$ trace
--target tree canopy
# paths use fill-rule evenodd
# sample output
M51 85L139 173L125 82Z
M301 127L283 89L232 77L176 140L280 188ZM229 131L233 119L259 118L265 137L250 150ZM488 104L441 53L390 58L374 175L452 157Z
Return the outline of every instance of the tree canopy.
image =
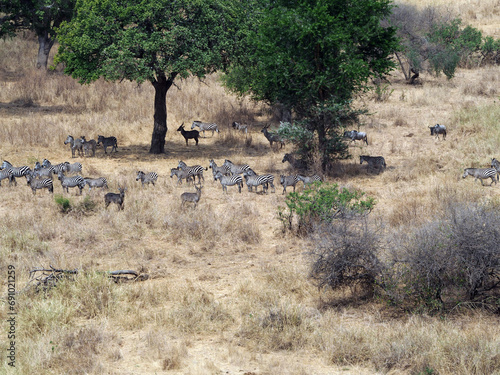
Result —
M64 21L71 19L75 2L75 0L0 0L0 14L4 13L0 18L0 36L15 36L17 32L24 30L30 30L35 32L38 38L39 44L37 63L38 68L42 67L47 68L48 56L56 38L55 31L60 25Z
M253 14L254 24L245 39L247 53L231 66L224 82L230 89L243 95L248 94L254 99L263 100L271 104L281 103L293 111L304 127L317 133L322 163L325 168L332 153L345 154L345 147L342 147L338 129L339 121L333 127L329 126L340 118L352 118L349 104L355 95L368 89L369 78L386 76L395 66L390 56L397 47L394 28L381 26L381 20L391 13L391 0L333 0L329 1L311 0L294 1L286 0L271 1L261 1Z
M102 77L107 80L129 80L141 83L147 81L151 82L155 88L154 125L150 153L163 153L167 128L166 94L177 76L183 78L193 75L201 78L227 66L231 55L235 47L235 37L241 14L238 10L239 2L235 0L145 0L134 2L124 2L117 0L77 0L76 16L69 22L62 24L58 31L60 47L55 61L65 63L65 72L83 83L89 83Z

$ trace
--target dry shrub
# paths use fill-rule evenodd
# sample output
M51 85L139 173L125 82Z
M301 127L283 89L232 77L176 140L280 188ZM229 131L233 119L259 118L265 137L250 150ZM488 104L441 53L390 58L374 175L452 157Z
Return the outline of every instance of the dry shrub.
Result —
M408 122L404 118L400 117L397 117L394 121L393 125L397 127L399 127L408 126Z
M146 345L149 350L148 355L153 360L161 359L162 365L163 370L173 370L180 369L188 354L186 342L182 341L178 343L173 342L173 339L165 329L159 329L155 328L153 329L149 329L145 336Z

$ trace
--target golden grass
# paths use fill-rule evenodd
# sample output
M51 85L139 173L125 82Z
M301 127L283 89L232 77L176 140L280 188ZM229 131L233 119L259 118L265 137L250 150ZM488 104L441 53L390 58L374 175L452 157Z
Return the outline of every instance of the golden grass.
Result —
M260 130L264 122L274 123L267 108L227 94L213 75L203 82L193 79L182 81L167 94L168 130L164 155L148 155L152 126L152 88L149 84L99 82L84 86L56 72L47 75L30 68L37 46L28 37L0 42L0 99L0 157L18 165L30 165L47 158L55 164L66 160L82 162L84 176L107 176L111 192L126 185L125 209L119 212L115 205L104 209L103 191L64 194L57 179L54 183L55 192L69 199L73 210L63 214L47 190L32 193L19 178L17 187L1 186L0 225L0 270L15 264L18 290L26 285L30 268L51 266L84 271L73 281L65 281L46 295L21 293L18 297L18 374L42 372L104 374L142 373L207 374L224 372L256 374L373 373L407 374L433 372L443 374L499 373L500 347L498 317L468 311L442 318L421 316L393 317L391 309L375 303L331 308L323 301L329 298L308 280L308 240L283 235L276 208L285 202L277 180L275 194L250 194L244 186L241 196L233 186L223 195L220 183L213 181L210 169L206 171L202 198L197 209L180 207L180 194L195 189L168 177L179 160L207 167L212 158L220 165L227 158L236 163L249 163L258 173L289 174L289 165L281 162L284 153L292 149L272 150ZM409 88L398 71L391 77L393 93L382 102L367 98L358 99L373 115L364 119L370 145L350 145L353 158L338 163L330 181L365 191L378 202L372 215L387 222L387 230L407 230L434 217L455 200L489 201L499 205L498 186L484 187L470 179L462 180L463 167L487 166L500 148L498 93L499 66L459 71L453 80L423 75L423 86ZM68 134L96 138L98 134L118 136L118 152L107 156L98 148L96 158L71 158L69 148L62 145ZM462 1L448 6L485 32L499 23L498 1ZM195 119L220 123L222 134L200 139L200 146L185 146L184 139L174 130L183 122L188 125ZM149 273L152 278L142 283L114 285L97 271L133 269ZM358 161L361 154L384 155L389 168L381 175L370 175ZM142 187L134 178L138 169L159 173L158 185ZM443 123L450 129L446 141L433 139L427 126ZM229 125L235 120L251 125L247 136L233 132ZM4 373L14 373L2 364Z

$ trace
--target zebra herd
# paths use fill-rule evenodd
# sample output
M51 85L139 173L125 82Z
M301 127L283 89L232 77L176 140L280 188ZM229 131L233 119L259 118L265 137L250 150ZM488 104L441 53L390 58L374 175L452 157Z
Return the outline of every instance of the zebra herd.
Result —
M117 140L115 136L105 137L99 134L97 141L93 139L87 141L85 135L75 139L72 135L68 135L63 144L69 144L71 149L72 157L78 156L82 157L95 156L96 148L102 144L105 154L107 154L107 148L111 146L111 152L117 152Z

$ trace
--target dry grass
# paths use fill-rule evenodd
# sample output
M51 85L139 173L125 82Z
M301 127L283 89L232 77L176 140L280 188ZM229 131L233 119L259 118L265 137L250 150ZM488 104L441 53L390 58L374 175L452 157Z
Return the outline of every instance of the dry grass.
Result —
M126 185L125 210L117 211L116 206L104 207L103 191L64 194L55 180L55 192L69 199L73 210L63 214L48 191L38 191L35 197L21 178L15 188L2 183L0 213L0 270L14 263L19 289L26 284L29 269L51 265L67 269L78 268L87 272L72 282L66 281L48 294L18 295L18 374L45 373L125 374L140 373L204 374L227 373L267 374L380 373L498 374L500 351L498 317L469 312L445 317L394 317L390 308L373 303L332 308L323 302L329 298L308 280L307 240L283 236L276 208L285 201L276 180L277 194L250 194L244 186L241 196L233 186L223 195L220 183L214 182L210 169L206 171L202 198L197 209L180 207L180 193L195 189L168 177L179 160L208 167L209 158L220 164L227 158L236 163L248 163L259 173L285 174L291 171L281 160L286 150L272 150L259 129L273 118L266 108L227 94L213 75L202 82L192 79L181 81L167 94L168 128L165 155L148 155L152 126L152 87L147 84L98 82L84 87L57 72L46 75L31 68L36 47L29 37L0 42L0 104L0 157L18 165L30 165L47 158L56 163L71 159L70 149L62 145L68 134L96 138L98 134L118 136L118 153L106 156L100 148L95 158L75 158L84 165L83 175L108 177L110 192ZM373 215L387 223L387 230L408 231L442 212L450 202L470 200L499 203L498 186L484 187L470 179L462 180L463 167L488 166L492 157L499 157L498 98L499 67L489 67L473 70L459 70L453 81L424 75L422 87L407 87L398 71L393 74L391 95L379 102L369 98L359 100L373 115L364 119L370 145L351 145L352 159L337 163L331 182L366 191L378 201ZM446 7L463 15L463 20L498 38L498 1L461 1ZM175 130L181 122L189 124L194 120L213 121L221 125L222 134L201 138L199 147L188 146ZM143 283L114 285L96 271L134 269L149 273L151 278ZM369 174L359 160L361 154L384 155L389 168L380 175ZM134 178L138 169L159 173L158 185L142 187ZM428 126L438 123L447 125L449 132L446 141L431 138ZM247 137L229 129L234 120L251 125ZM1 371L10 372L4 363Z

